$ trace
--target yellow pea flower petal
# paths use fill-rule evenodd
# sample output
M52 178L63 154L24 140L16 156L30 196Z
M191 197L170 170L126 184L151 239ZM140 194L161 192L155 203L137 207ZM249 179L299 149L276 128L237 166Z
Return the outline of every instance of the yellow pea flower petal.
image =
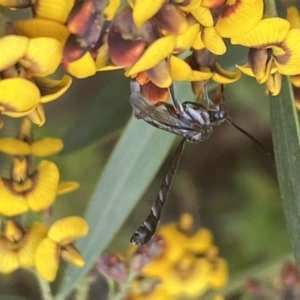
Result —
M23 195L16 192L11 181L9 180L4 179L0 179L0 200L1 198L0 207L0 214L2 214L8 216L13 216L21 214L29 210L29 206L27 202L25 197Z
M184 295L189 297L193 297L201 295L209 288L209 276L211 268L209 262L205 259L198 259L185 255L181 260L176 263L169 273L168 272L163 280L164 286L169 293L175 296Z
M59 182L58 186L57 195L63 195L71 192L79 188L80 186L81 185L77 182L69 181L61 181L63 182Z
M299 13L296 7L288 7L287 12L287 18L285 18L289 21L291 28L291 29L296 28L300 28L300 20Z
M57 21L61 23L65 23L67 20L70 12L74 4L75 0L63 0L65 1L57 0L39 0L36 5L35 8L36 17L45 19L49 19Z
M88 225L86 221L82 218L80 217L73 216L71 217L67 217L59 220L54 223L49 230L48 237L50 238L57 243L64 245L64 244L68 244L84 236L88 233Z
M57 40L64 45L70 33L67 27L62 24L52 20L46 19L42 19L34 18L36 19L31 19L19 21L14 24L17 31L19 35L23 35L30 38L45 37L53 38Z
M232 44L238 44L253 48L267 48L266 44L267 45L278 44L284 40L288 33L290 28L288 21L277 17L275 18L269 18L261 20L254 29L247 33L241 36L232 38L231 41Z
M273 54L275 57L275 62L278 68L278 72L285 75L295 75L300 73L300 53L299 49L300 45L300 29L295 29L290 30L284 41L280 46L284 51L285 53L281 55L277 55L277 49L273 49Z
M139 27L146 21L148 20L156 14L165 2L164 0L155 0L157 1L149 0L136 0L134 5L133 12L133 19L136 26Z
M51 138L42 138L44 139L37 140L32 143L31 146L32 155L40 157L51 155L52 155L59 152L63 149L63 143L61 139ZM1 144L1 139L0 141L0 146Z
M209 276L209 283L211 287L217 289L221 288L225 286L228 280L228 268L226 260L222 259L223 258L218 258L217 260L212 262L210 275Z
M195 234L189 238L186 246L188 250L198 254L206 252L207 250L212 244L213 237L211 232L207 229L203 228L204 229L199 229L196 234Z
M190 25L188 29L185 34L177 35L176 40L176 45L175 47L177 51L183 51L187 50L191 48L198 34L199 34L200 28L199 24L193 24L191 27Z
M202 34L198 34L192 46L192 48L194 48L196 50L200 50L204 48L205 48L205 46L202 40L201 35Z
M39 211L43 210L47 208L55 201L56 195L59 179L59 172L57 166L53 163L49 161L43 160L39 165L36 171L32 176L33 188L27 192L27 200L30 208L34 211Z
M214 72L212 78L215 81L222 84L229 84L234 82L240 79L241 75L241 71L238 69L235 71L228 71L224 69L217 63L216 62ZM253 73L251 69L251 67L250 69L253 75Z
M153 67L159 62L164 59L169 55L170 55L173 50L175 47L176 43L176 39L175 35L170 35L158 39L149 46L141 57L130 69L126 71L125 76L129 77L133 75L152 68Z
M263 14L263 7L264 5L262 0L234 0L232 1L226 1L229 2L223 11L221 16L217 22L215 27L221 36L230 38L242 35L253 30L253 29L261 19Z
M28 48L29 43L29 39L26 37L14 35L6 35L8 36L1 37L0 40L0 47L1 51L0 62L0 71L7 69L7 68L12 66L18 62L25 55Z
M38 105L34 110L27 115L27 118L33 123L39 126L40 126L44 125L45 121L45 113L42 105Z
M19 268L19 265L18 256L17 252L14 252L9 249L9 245L10 241L9 241L4 237L0 236L0 258L1 256L0 263L0 273L8 274L14 271Z
M186 62L179 58L172 55L170 59L171 72L173 80L182 81L199 81L206 80L212 77L214 75L210 72L193 71L191 68Z
M54 280L56 276L59 264L59 246L54 241L49 238L44 238L39 244L36 251L35 256L35 262L36 268L41 277L50 282L54 281Z
M66 75L65 74L61 80L54 80L47 78L35 77L34 80L39 89L41 94L41 98L40 102L43 103L47 103L56 99L66 92L70 86L72 82L72 80L71 76Z
M202 40L206 48L211 52L217 55L221 55L225 53L226 51L226 47L224 42L220 35L219 35L215 29L215 27L205 27L201 34Z
M62 44L57 40L53 38L41 37L37 38L30 39L29 45L26 54L25 58L21 60L22 65L26 68L30 70L34 75L34 76L38 76L43 77L51 74L55 72L59 65L62 60Z
M79 251L71 244L62 247L61 252L61 256L64 260L77 266L78 267L83 267L85 264L85 262Z
M121 0L109 0L109 4L106 6L104 11L105 19L109 21L113 20L114 17L117 11L120 6L121 2Z
M2 114L14 117L16 114L20 117L25 115L29 113L39 102L40 97L40 93L37 87L31 82L25 79L21 78L8 78L0 81L0 110Z
M93 58L89 52L86 52L81 58L68 64L66 67L67 71L72 75L78 78L85 78L91 76L93 76L96 72L96 66L95 62Z
M291 76L290 77L291 81L294 86L299 88L300 86L300 72L299 74Z
M17 139L11 138L2 138L4 139L0 139L0 151L10 155L29 155L31 152L30 145L27 143Z
M181 81L183 80L187 80L192 74L192 70L190 66L183 60L171 54L170 61L171 72L173 80Z
M165 59L163 60L156 65L156 66L151 69L150 68L147 72L147 74L149 78L152 83L161 88L167 88L171 86L172 84L172 78L170 72L169 66Z
M248 63L242 66L237 65L235 66L245 74L252 77L255 77L253 72Z
M12 242L17 242L21 240L25 233L23 228L16 222L12 220L8 220L5 227L4 236L9 240Z
M199 6L198 7L190 12L197 21L202 25L206 27L210 27L214 25L213 18L211 13L209 9Z
M30 229L26 234L22 240L21 242L20 249L18 252L18 257L20 265L24 267L31 267L35 266L35 253L38 246L42 239L44 239L47 235L48 228L42 223L34 223Z

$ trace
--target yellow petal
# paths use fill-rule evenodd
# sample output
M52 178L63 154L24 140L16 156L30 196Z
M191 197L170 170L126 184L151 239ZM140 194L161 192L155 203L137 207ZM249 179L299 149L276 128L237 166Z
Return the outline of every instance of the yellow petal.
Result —
M202 40L206 48L211 52L217 55L221 55L225 53L226 51L226 47L224 42L220 35L219 35L215 29L215 27L205 27L201 34Z
M7 69L7 68L12 66L18 62L25 54L27 50L29 43L29 39L26 37L14 35L6 35L8 36L1 37L0 40L0 47L1 51L0 62L0 71Z
M73 216L71 217L67 217L59 220L54 223L51 227L48 234L49 238L50 238L57 243L64 245L65 245L74 241L84 236L88 233L88 225L86 221L82 218L80 217Z
M276 74L271 74L266 82L266 85L269 93L270 92L272 95L273 96L277 96L280 92L282 84L282 75L278 72L274 73Z
M95 62L93 58L89 52L86 52L81 58L68 64L66 67L67 71L72 75L78 78L85 78L91 76L93 76L96 72L96 66Z
M55 279L57 272L59 264L59 248L57 244L52 240L49 238L44 238L39 244L36 251L35 258L35 262L36 268L41 277L48 281L52 282Z
M287 20L289 21L291 28L291 29L296 28L300 28L300 20L299 13L296 7L288 7L287 12Z
M207 250L212 244L213 237L211 232L207 229L202 228L204 229L199 229L196 233L188 239L188 242L186 246L188 250L198 254L206 252Z
M63 149L63 143L61 139L49 138L44 138L33 142L31 145L32 155L40 157L52 155L59 152Z
M27 143L20 140L15 139L11 138L2 138L4 139L0 139L0 151L10 155L29 155L31 152L30 145Z
M146 21L148 20L156 14L165 2L164 0L155 0L157 1L149 0L136 0L134 5L133 12L133 19L136 26L139 27Z
M287 20L275 17L277 18L270 18L261 20L255 28L250 31L250 32L238 37L232 38L231 41L232 44L238 44L243 45L248 47L264 49L269 47L273 44L278 44L284 40L287 35L289 31L290 26Z
M39 126L40 126L44 125L45 121L45 113L42 105L38 105L34 110L27 115L28 119L33 123Z
M125 75L128 77L141 72L142 71L147 70L153 67L159 62L170 55L174 48L176 44L176 39L175 35L170 35L158 39L154 42L147 48L142 56L130 69L126 71Z
M34 223L22 240L20 245L21 247L18 253L18 257L20 265L24 267L31 267L35 266L35 256L36 250L40 242L45 238L46 238L48 229L47 228L43 223Z
M291 81L294 86L299 88L300 86L300 72L299 74L291 76L290 77Z
M24 229L22 228L20 224L15 221L11 220L8 220L6 224L5 230L4 233L5 237L12 242L17 242L21 240L25 233Z
M173 80L182 81L197 81L206 80L212 77L213 74L209 72L194 71L191 68L186 62L179 58L172 55L170 59L171 72Z
M255 77L253 72L248 63L242 66L237 65L235 66L245 74L252 77Z
M263 1L259 0L233 0L235 1L230 1L231 3L227 5L223 11L221 16L217 22L215 27L221 36L230 38L243 35L251 31L258 23L261 19L263 14Z
M15 251L11 251L9 248L9 244L10 242L6 239L4 237L0 236L0 258L1 256L0 263L0 273L8 274L14 271L19 268L19 264L17 252Z
M165 61L167 60L163 60L157 64L154 68L148 70L147 73L148 76L150 80L155 85L161 88L167 88L171 86L172 82L172 78L170 72L169 64Z
M1 6L5 6L11 8L23 8L30 7L32 5L31 0L0 0L0 4Z
M69 181L61 181L63 182L59 182L57 193L57 195L63 195L71 192L79 188L80 186L81 185L77 182Z
M121 0L109 0L109 4L106 6L104 11L105 19L109 21L112 21L117 11L120 6L121 2Z
M198 7L190 12L197 21L202 25L206 27L210 27L214 25L213 20L212 13L211 15L210 9L199 6Z
M277 53L276 49L273 49L273 54L275 57L275 62L278 68L278 72L285 75L295 75L300 73L300 53L299 49L300 45L300 29L293 29L289 31L289 32L283 43L279 46L284 50L284 54L280 55L277 55Z
M0 214L2 214L8 216L13 216L21 214L29 210L29 207L25 197L21 194L16 192L14 188L13 183L9 180L1 179L0 182L0 200L1 198L0 207Z
M25 157L23 156L14 156L13 161L13 163L11 171L11 179L18 182L22 184L26 180L28 176L28 163Z
M66 75L65 74L61 80L54 80L47 78L35 77L34 80L39 89L41 93L41 98L40 102L42 103L46 103L54 100L58 98L67 91L70 86L72 82L72 80L71 76Z
M21 60L22 65L33 73L34 76L38 76L43 77L54 73L57 68L62 60L62 44L57 40L53 38L40 37L36 38L30 39L29 45L26 53L26 57Z
M75 0L63 0L65 1L57 0L39 0L36 5L35 8L36 16L40 18L49 19L57 21L61 23L65 23L74 4Z
M26 36L30 38L45 37L53 38L57 40L64 45L70 33L67 27L62 24L52 20L46 19L41 19L36 18L32 19L24 20L14 23L17 30L18 34Z
M64 260L77 266L78 267L83 267L85 263L83 258L78 250L71 244L72 245L67 245L61 249L61 256Z
M47 208L55 201L56 195L59 179L59 172L57 166L53 163L49 161L43 160L39 165L35 173L30 177L33 183L33 187L27 193L27 200L30 207L33 211L39 211L43 210Z
M190 26L189 27L185 34L177 35L176 41L176 45L175 47L177 51L183 51L187 50L191 48L195 40L199 33L200 29L200 28L199 24L194 24Z
M211 287L215 289L219 289L225 286L228 280L228 268L227 263L224 259L220 258L216 259L218 260L212 262L210 275L209 276L209 283Z
M201 50L201 49L205 48L205 46L203 42L201 36L201 34L202 33L198 34L192 46L192 48L194 48L196 50Z
M40 93L37 87L31 82L25 79L21 78L14 78L10 79L5 79L0 81L0 109L1 113L13 117L16 113L20 113L19 117L23 116L27 114L39 103L40 97Z
M224 69L217 63L215 65L214 73L212 77L213 80L219 83L223 84L227 84L232 83L240 79L241 75L241 71L238 69L235 71L228 71Z

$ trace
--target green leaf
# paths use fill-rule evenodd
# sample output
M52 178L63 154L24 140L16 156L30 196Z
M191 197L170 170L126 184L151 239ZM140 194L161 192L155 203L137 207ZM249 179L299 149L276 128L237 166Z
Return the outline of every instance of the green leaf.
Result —
M60 154L66 154L88 146L96 141L109 138L114 133L122 128L126 123L131 113L129 102L130 89L129 88L129 82L121 72L116 72L111 83L100 92L88 106L87 108L78 119L78 120L63 138L64 144L64 149Z
M299 123L294 101L293 93L289 78L285 76L282 81L282 87L280 95L274 97L270 96L270 106L272 129L272 134L274 146L274 151L276 163L279 185L281 195L288 229L291 239L296 262L299 269L300 265L300 150Z

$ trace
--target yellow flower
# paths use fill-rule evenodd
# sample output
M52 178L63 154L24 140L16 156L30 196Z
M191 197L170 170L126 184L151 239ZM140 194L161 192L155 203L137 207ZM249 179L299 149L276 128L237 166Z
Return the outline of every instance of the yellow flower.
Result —
M223 10L216 24L216 29L222 37L226 37L229 38L241 36L251 31L257 24L262 18L264 5L263 4L263 0L227 0L224 6L223 5Z
M58 270L60 257L69 262L79 267L84 266L84 261L78 250L74 247L73 242L78 239L85 236L88 232L88 225L85 220L80 217L71 216L57 221L49 228L48 236L41 241L37 249L35 256L35 261L37 270L44 279L48 281L53 281L55 278Z
M300 54L298 50L300 46L300 29L296 28L290 29L290 25L288 21L277 17L271 18L261 20L254 29L250 32L239 37L233 38L231 40L233 44L239 44L250 47L248 62L254 75L259 83L263 83L266 82L270 75L276 71L284 75L295 75L299 73L300 61Z
M28 164L27 159L23 156L14 157L11 175L11 179L0 178L0 196L1 200L0 207L0 214L8 216L12 216L24 213L30 209L34 211L39 211L44 210L50 206L55 200L57 194L59 179L59 172L57 166L49 161L43 159L34 172L30 172L28 169Z
M208 290L209 286L210 263L206 259L202 258L197 258L192 255L186 255L184 256L172 266L162 279L162 287L167 290L169 294L176 296L184 296L193 297L200 296Z
M43 37L31 38L15 35L7 35L0 38L0 46L2 54L0 60L0 71L3 71L13 66L17 63L24 67L26 73L25 77L28 78L35 76L43 77L54 73L58 67L62 59L62 44L54 38Z
M6 229L4 233L0 235L0 254L1 258L0 263L0 272L6 274L12 272L20 267L24 267L28 268L36 266L34 261L36 248L42 239L46 237L47 233L47 228L44 224L40 223L34 223L28 231L24 231L16 222L12 221L7 221Z

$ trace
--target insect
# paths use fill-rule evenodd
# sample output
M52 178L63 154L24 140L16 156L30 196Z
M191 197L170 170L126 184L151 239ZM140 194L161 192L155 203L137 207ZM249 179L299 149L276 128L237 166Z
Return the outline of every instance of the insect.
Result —
M151 238L154 234L158 225L167 197L173 177L179 164L186 140L187 141L194 143L203 141L210 137L213 131L213 126L221 124L227 118L225 108L225 103L223 97L217 106L209 98L205 89L205 99L208 105L206 106L200 103L188 102L180 103L175 99L173 91L169 90L173 104L162 102L153 105L139 90L140 88L138 82L131 82L131 89L132 93L130 97L130 102L132 106L135 118L142 119L151 125L166 131L182 136L183 138L177 147L170 162L168 170L162 182L159 192L148 216L141 226L135 232L131 238L130 242L140 246L145 245Z
M213 131L213 126L219 125L226 120L237 129L265 150L267 154L270 154L263 144L246 131L233 122L226 113L225 100L223 96L223 85L219 86L214 101L210 100L206 86L204 89L204 98L207 105L200 103L187 101L182 104L176 100L172 87L169 90L172 103L159 102L155 104L151 103L140 91L140 87L138 83L133 81L131 84L131 91L130 102L132 106L134 115L138 119L142 119L151 125L163 130L176 134L184 138L177 147L170 162L169 167L160 187L160 190L148 216L146 219L133 234L130 241L135 244L141 246L146 244L154 234L158 225L167 197L173 177L179 164L186 140L193 143L201 142L209 138Z

